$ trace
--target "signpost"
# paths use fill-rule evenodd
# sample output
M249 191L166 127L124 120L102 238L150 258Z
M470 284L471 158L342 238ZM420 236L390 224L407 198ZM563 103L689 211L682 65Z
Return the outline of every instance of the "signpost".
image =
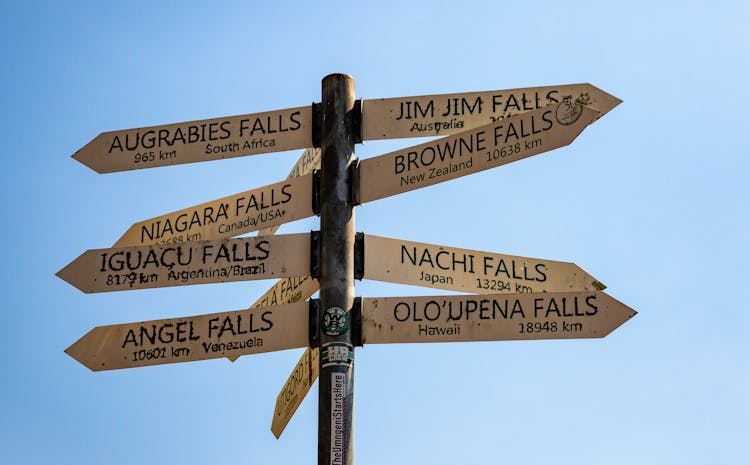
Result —
M305 151L286 180L135 223L110 249L88 250L57 273L59 277L87 293L274 278L282 278L247 310L107 326L94 328L65 351L75 359L95 371L228 357L303 347L307 348L277 398L271 430L277 439L315 381L320 376L318 423L318 464L353 465L353 400L354 346L369 343L449 342L604 337L637 313L601 291L606 287L576 264L365 235L355 253L354 206L482 171L568 145L589 125L622 101L590 84L583 84L355 101L353 78L336 73L323 79L321 104L299 108L102 133L72 156L100 173L130 170L319 146ZM361 306L353 304L355 267L361 278L471 293L458 296L364 298ZM447 136L357 163L354 158L355 141L425 136ZM310 234L273 235L281 224L315 215L313 200L320 206L320 232L314 241ZM305 300L320 290L320 300L313 312ZM259 236L230 239L256 230ZM320 178L311 172L320 168Z
M400 284L406 284L478 294L552 292L604 289L604 285L578 266L572 263L492 253L382 237L366 234L364 238L364 278Z
M291 234L278 236L247 237L237 239L191 242L187 243L89 250L81 255L56 274L85 293L92 293L212 283L266 279L304 275L310 272L310 234Z
M195 316L98 327L94 328L67 349L66 353L93 371L99 371L183 362L268 352L304 347L308 344L308 303L300 303Z
M565 100L530 112L514 115L499 121L464 132L376 157L363 160L360 165L359 192L359 201L364 203L421 188L499 166L570 144L600 113L596 110Z
M573 102L596 109L601 117L621 103L621 100L588 83L567 85L523 88L503 90L420 96L365 100L363 104L363 140L372 140L432 136L443 136L461 132L518 114L539 109L548 105L559 103L567 99Z
M362 336L364 344L392 343L486 341L545 339L598 338L606 336L636 314L634 310L600 291L580 291L576 292L459 296L398 297L369 299L362 299Z
M353 465L353 441L354 369L353 330L351 310L354 302L354 267L355 215L351 188L350 169L354 162L355 116L354 80L348 75L334 74L326 77L322 82L321 123L321 180L320 193L321 205L320 228L320 313L319 318L320 370L318 424L318 462L322 464ZM323 353L337 354L336 363L331 363L323 357Z
M204 161L311 147L312 111L310 107L294 108L260 113L108 132L101 133L73 155L73 158L99 173L106 173Z

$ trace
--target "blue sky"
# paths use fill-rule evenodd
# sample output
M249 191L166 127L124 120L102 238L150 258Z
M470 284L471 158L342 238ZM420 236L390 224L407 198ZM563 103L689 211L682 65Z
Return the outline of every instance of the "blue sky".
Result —
M590 127L571 146L467 177L368 204L356 210L357 230L389 237L577 263L608 286L607 292L640 313L605 339L366 346L357 350L355 374L355 463L694 464L746 462L745 441L750 435L750 359L747 269L750 233L747 140L742 114L750 105L747 81L750 9L745 2L325 2L124 2L5 2L0 24L2 118L0 130L4 146L2 289L5 300L0 317L2 380L0 387L0 462L4 464L263 463L317 463L317 384L278 441L269 431L274 401L302 350L243 357L235 363L219 360L92 373L62 351L94 326L242 309L254 302L273 281L219 284L85 295L53 275L85 249L108 247L134 222L284 179L301 150L100 176L69 157L99 132L303 106L319 100L324 75L339 72L354 76L358 98L381 98L589 82L621 98L625 102ZM442 291L357 281L357 296L431 295ZM356 156L367 159L422 140L386 140L358 145ZM283 225L280 234L318 229L316 218Z

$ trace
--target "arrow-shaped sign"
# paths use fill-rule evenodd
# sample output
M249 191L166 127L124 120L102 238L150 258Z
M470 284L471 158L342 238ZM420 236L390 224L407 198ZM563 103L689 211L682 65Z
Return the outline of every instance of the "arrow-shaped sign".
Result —
M363 299L362 310L363 343L383 343L448 342L550 339L597 338L606 336L636 314L634 310L600 291L580 291L575 292L489 295L475 296L441 296L399 297Z
M573 263L502 254L394 239L364 234L364 278L400 284L406 284L478 294L552 292L591 290L601 290L607 287Z
M234 239L132 247L88 250L58 272L58 276L84 292L91 293L237 281L255 280L306 275L310 273L310 234L290 234L278 236L249 237Z
M309 276L299 276L297 277L285 278L278 281L255 302L250 308L266 307L306 301L310 297L319 290L319 284L317 280ZM240 356L231 356L227 358L233 362Z
M561 147L570 144L600 113L592 108L580 105L569 99L537 110L511 116L502 120L464 132L376 157L363 160L360 165L359 184L359 201L364 203L450 180L502 165Z
M271 429L276 438L278 439L286 426L319 375L319 351L316 347L315 349L307 348L287 380L277 397Z
M93 371L98 371L201 360L259 353L305 347L308 343L308 303L304 302L273 307L259 308L187 317L96 327L90 331L67 349L66 353Z
M119 247L159 243L174 243L235 237L246 233L300 219L314 216L312 205L312 175L308 174L187 208L139 222L132 225L114 245Z
M436 95L363 100L363 140L370 140L447 135L458 133L514 115L531 111L568 99L574 102L591 107L599 111L601 117L619 104L621 100L588 83L577 84Z
M124 130L101 133L74 154L73 158L100 173L105 173L214 160L242 156L304 148L312 146L312 107L295 108L259 113Z

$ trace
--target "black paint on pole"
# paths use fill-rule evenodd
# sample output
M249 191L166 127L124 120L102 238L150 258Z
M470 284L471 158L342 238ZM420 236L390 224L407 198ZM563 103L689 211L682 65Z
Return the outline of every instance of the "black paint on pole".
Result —
M334 74L325 77L322 82L322 94L320 214L320 245L321 249L320 272L320 343L318 465L353 465L353 380L354 348L352 341L350 312L354 301L354 258L355 226L351 190L351 165L354 161L355 125L359 115L355 115L354 80L348 75Z

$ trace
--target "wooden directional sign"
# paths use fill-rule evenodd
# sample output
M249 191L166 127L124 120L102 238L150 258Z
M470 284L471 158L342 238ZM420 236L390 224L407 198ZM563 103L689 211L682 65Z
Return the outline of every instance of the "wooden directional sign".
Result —
M313 148L305 150L300 158L293 167L288 176L287 179L297 178L311 173L315 170L320 169L320 162L321 152L319 148ZM275 233L279 229L280 224L274 226L262 229L258 231L258 235L270 235Z
M315 170L319 170L321 161L321 152L320 148L308 148L303 153L288 174L288 179L302 176L311 173Z
M312 175L305 175L201 204L156 217L133 224L114 244L118 247L162 243L179 243L191 241L217 239L233 237L264 228L313 216L311 193L312 193Z
M305 301L319 290L319 284L317 280L308 276L293 277L281 279L257 300L250 308L265 307ZM233 362L239 357L230 355L229 360Z
M249 237L234 239L173 244L89 250L58 272L58 276L84 292L91 293L211 283L278 278L310 274L310 234L292 234L278 236Z
M279 438L286 426L317 378L319 370L319 349L315 349L307 348L287 380L277 398L275 406L271 429L276 438Z
M271 429L276 438L279 438L288 423L318 376L318 356L319 352L317 348L307 348L293 370L277 397ZM252 308L258 306L267 306L306 301L310 297L319 290L319 281L309 276L290 278L280 280L253 304ZM239 357L228 357L233 362ZM319 156L320 151L316 149Z
M635 315L635 311L601 291L579 291L575 292L459 296L395 297L387 298L363 299L362 316L363 343L398 343L480 341L589 338L604 337Z
M272 306L305 301L319 290L319 284L317 280L308 276L299 276L297 277L285 278L281 279L258 299L250 308Z
M622 101L590 84L578 84L450 94L366 100L363 103L363 140L370 140L447 135L458 133L514 115L539 109L553 103L558 103L566 99L597 109L601 117Z
M573 263L493 253L382 237L366 234L364 238L364 278L401 284L406 284L478 294L552 292L604 289L604 285Z
M226 158L312 147L312 107L301 107L268 112L132 129L102 133L74 154L73 158L100 173L105 173L221 159Z
M304 302L273 307L259 308L187 317L97 327L93 329L66 350L69 355L93 371L107 370L220 358L230 355L243 355L305 347L308 343L308 320L309 304Z
M359 201L364 203L457 178L512 162L570 144L600 113L596 110L566 100L526 113L514 115L499 121L464 132L361 161L359 183L360 188Z

